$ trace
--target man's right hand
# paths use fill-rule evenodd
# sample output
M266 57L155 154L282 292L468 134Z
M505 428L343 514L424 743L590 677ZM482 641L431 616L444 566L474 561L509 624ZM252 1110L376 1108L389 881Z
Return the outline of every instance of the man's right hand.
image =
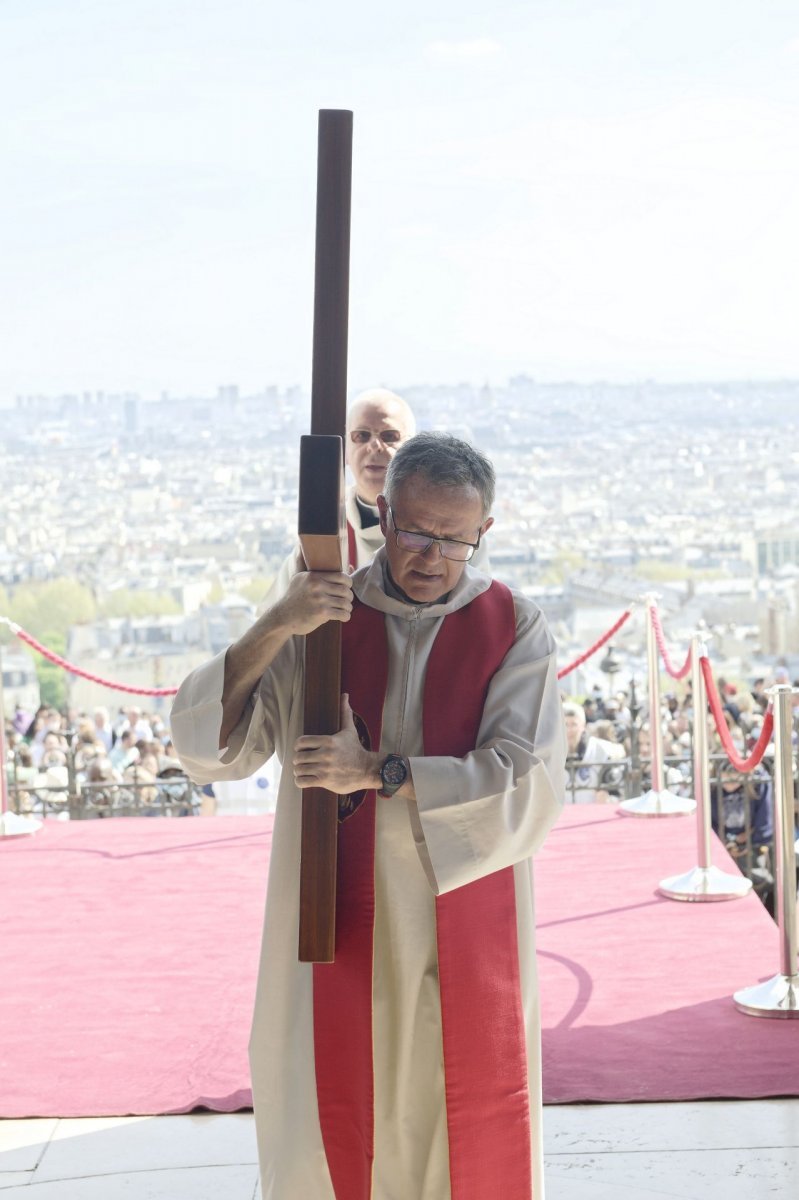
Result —
M272 620L278 622L293 634L308 634L331 619L345 622L350 619L353 603L351 577L345 573L318 571L303 571L293 576L285 594L272 609Z
M352 611L352 582L350 576L339 572L304 571L293 576L287 590L226 653L219 748L226 748L232 731L239 721L248 697L279 651L292 635L309 633L330 620L348 621Z

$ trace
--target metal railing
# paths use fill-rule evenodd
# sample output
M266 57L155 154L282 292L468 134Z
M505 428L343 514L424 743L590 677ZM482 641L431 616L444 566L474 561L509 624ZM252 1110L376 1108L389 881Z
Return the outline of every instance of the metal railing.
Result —
M90 781L81 780L74 764L74 754L67 756L67 783L54 784L38 776L30 780L20 779L14 758L8 785L9 807L13 813L80 820L116 817L169 817L199 815L203 794L185 774L171 774L169 778L152 778L149 773L139 773L134 766L126 779Z
M752 880L753 888L768 907L773 899L773 832L769 838L754 838L753 807L759 801L761 785L765 782L772 783L773 759L766 755L761 765L751 774L739 776L743 817L739 838L737 830L725 836L724 792L723 779L731 767L724 752L710 755L710 775L712 824L744 875ZM645 792L649 785L650 759L628 756L614 760L606 761L567 759L566 803L580 803L603 801L616 803ZM693 755L685 756L665 756L663 760L664 770L669 789L679 795L689 796L693 794Z

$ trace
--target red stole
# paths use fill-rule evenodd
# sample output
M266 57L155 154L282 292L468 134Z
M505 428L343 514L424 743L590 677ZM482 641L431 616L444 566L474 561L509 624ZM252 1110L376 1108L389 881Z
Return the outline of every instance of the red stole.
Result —
M532 1195L529 1102L526 1044L521 997L513 868L506 868L435 899L452 1200L482 1200L494 1194L506 1200L529 1200ZM315 1058L320 1123L336 1200L370 1200L374 1151L372 1023L375 808L381 801L372 790L354 814L339 826L336 962L313 967ZM428 660L424 689L423 728L425 754L461 757L474 748L490 681L515 639L515 615L512 594L495 580L487 591L443 620ZM372 748L379 748L388 664L384 614L356 602L352 618L343 628L342 689L368 728Z

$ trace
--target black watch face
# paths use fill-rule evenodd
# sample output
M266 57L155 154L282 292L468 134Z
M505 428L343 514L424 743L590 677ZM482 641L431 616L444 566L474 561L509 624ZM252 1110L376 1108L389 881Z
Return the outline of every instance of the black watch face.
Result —
M390 758L383 765L381 769L381 776L385 786L394 786L399 787L404 781L407 774L407 770L404 761L400 758Z

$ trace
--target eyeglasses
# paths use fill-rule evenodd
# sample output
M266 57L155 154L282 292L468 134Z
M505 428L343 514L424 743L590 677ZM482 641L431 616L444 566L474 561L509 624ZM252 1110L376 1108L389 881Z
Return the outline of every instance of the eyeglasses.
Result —
M479 534L476 544L458 540L437 538L426 534L403 530L397 527L393 512L389 505L389 512L394 530L396 542L399 547L412 553L424 554L430 547L434 543L438 544L440 554L445 558L456 561L466 561L470 560L481 542Z
M355 429L350 431L349 436L352 442L357 445L365 445L371 442L375 438L382 442L385 447L395 447L402 441L402 434L399 430L389 429L378 431L374 431L366 429Z

